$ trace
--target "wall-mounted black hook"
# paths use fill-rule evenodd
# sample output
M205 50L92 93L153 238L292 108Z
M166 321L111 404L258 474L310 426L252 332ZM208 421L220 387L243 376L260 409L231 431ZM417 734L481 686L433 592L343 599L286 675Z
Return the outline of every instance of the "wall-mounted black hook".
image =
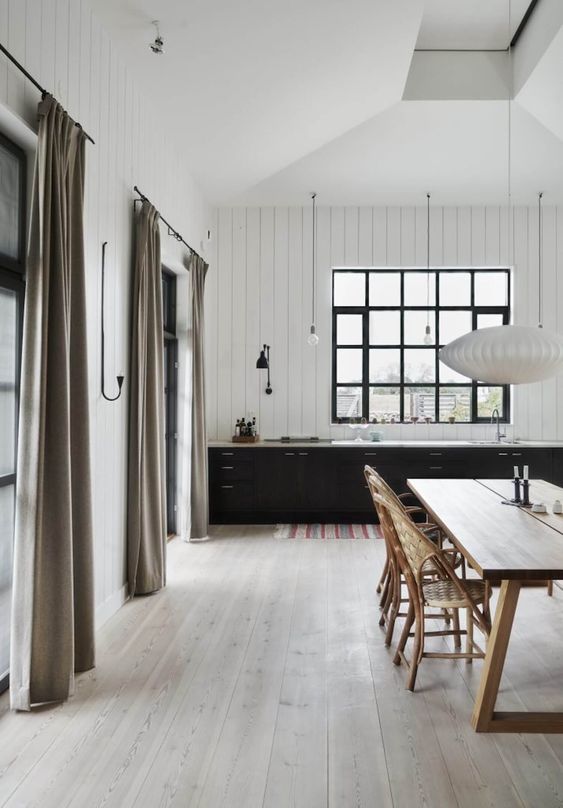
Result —
M104 301L105 279L105 253L107 242L103 242L102 247L102 260L101 315L101 392L103 397L109 401L115 401L121 397L122 387L124 380L124 376L120 375L116 376L118 387L118 394L114 397L110 397L106 395L104 382L105 372L105 344L104 321Z

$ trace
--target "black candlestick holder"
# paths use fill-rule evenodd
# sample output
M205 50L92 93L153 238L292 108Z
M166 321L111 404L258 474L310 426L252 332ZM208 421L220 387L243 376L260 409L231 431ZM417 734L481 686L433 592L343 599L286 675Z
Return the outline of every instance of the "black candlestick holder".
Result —
M522 481L523 493L523 498L521 503L522 507L528 508L532 506L532 504L529 499L529 481L530 480L526 479Z
M514 485L514 498L510 501L515 504L520 504L522 503L520 487L520 478L516 477L513 479Z

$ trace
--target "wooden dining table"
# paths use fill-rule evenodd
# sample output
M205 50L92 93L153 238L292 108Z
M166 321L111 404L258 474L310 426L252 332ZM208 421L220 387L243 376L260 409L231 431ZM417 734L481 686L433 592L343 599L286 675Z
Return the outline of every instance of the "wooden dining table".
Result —
M531 480L530 485L530 499L534 502L545 502L549 511L544 514L533 513L530 509L502 503L514 495L512 480L424 479L408 479L408 484L435 522L441 526L472 568L484 580L501 585L471 721L476 732L563 733L563 712L503 712L495 710L495 706L521 587L525 584L563 579L563 516L551 513L553 503L556 499L563 500L563 489L541 480Z

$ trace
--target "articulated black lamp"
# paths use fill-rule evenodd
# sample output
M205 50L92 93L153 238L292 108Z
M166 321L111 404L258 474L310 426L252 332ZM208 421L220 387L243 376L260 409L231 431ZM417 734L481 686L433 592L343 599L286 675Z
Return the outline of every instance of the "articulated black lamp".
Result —
M263 349L260 353L259 357L256 364L257 369L268 369L267 382L267 386L265 390L266 394L269 395L273 392L270 382L270 346L265 344L264 343Z

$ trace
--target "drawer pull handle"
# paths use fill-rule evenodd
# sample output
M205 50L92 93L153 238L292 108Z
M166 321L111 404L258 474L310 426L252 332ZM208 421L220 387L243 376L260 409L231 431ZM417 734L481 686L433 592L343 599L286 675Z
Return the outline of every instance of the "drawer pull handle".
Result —
M222 451L221 456L232 456L235 454L232 452L223 452Z
M221 469L224 470L233 470L234 468L234 466L222 466Z
M508 452L498 452L498 456L508 456Z
M440 452L429 452L430 456L442 456L442 453Z
M232 489L235 487L232 485L221 485L221 488L224 489Z
M444 468L441 466L429 466L430 470L441 470Z
M310 454L307 452L298 452L299 456L307 456Z
M284 452L285 456L293 456L296 454L293 452Z
M522 453L518 452L513 452L512 455L513 456L515 457L522 456Z
M364 456L376 456L377 454L377 452L366 452L365 451Z

